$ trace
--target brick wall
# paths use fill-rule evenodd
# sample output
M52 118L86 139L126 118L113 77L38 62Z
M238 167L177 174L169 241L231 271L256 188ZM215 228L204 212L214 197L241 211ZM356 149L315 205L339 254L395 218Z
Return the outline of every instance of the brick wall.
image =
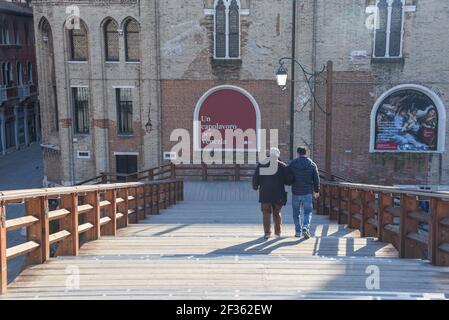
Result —
M229 82L201 80L164 80L161 85L162 99L162 143L164 152L168 152L175 143L170 141L170 134L175 129L181 128L189 130L192 136L193 118L195 107L199 99L211 88L216 86L225 84L238 86L246 90L254 97L258 104L260 109L262 122L261 125L262 129L279 129L279 141L283 159L288 159L289 155L289 103L290 95L288 91L281 91L274 81L265 81L261 80L257 81L235 81Z
M372 94L374 87L373 79L370 72L334 72L333 116L332 147L332 173L355 182L385 184L414 184L418 182L422 184L431 183L428 178L431 155L423 154L397 154L369 153L370 135L370 117L375 100ZM325 142L326 124L325 114L316 107L314 113L315 118L314 135L314 158L320 168L324 169L325 159ZM325 83L320 83L317 93L321 107L325 108Z

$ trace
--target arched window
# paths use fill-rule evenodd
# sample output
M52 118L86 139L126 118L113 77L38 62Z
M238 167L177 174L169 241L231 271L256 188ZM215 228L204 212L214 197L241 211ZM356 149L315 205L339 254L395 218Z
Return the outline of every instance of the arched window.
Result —
M397 152L420 153L444 153L445 141L446 109L442 100L435 92L423 86L412 84L407 84L395 87L383 94L375 103L371 116L371 137L370 152Z
M29 27L27 23L24 24L24 29L25 45L28 46L30 45L30 40Z
M0 44L7 45L5 44L9 44L9 29L8 22L5 20L4 20L0 22Z
M140 27L137 21L133 19L131 19L125 23L124 31L125 41L125 49L126 61L135 62L140 61Z
M33 82L33 67L31 62L28 62L27 66L28 82L28 83L32 84Z
M76 28L69 30L69 36L70 58L71 61L88 61L88 46L87 31L83 23L80 23L80 28L76 29Z
M48 118L49 126L51 131L59 131L59 116L56 78L54 52L52 29L47 19L43 18L40 23L38 38L41 44L39 47L40 51L38 56L43 57L42 62L42 70L46 70L41 74L46 77L43 81L48 84L48 94L41 97L42 100L46 107L43 111L44 116Z
M223 0L218 0L215 9L215 58L225 58L227 49L226 48L226 8Z
M21 63L19 61L16 65L16 78L17 86L19 86L23 84L23 67Z
M374 55L377 58L398 58L402 56L403 29L404 21L404 0L377 0L377 5L376 28L375 32Z
M19 45L20 43L19 34L19 30L17 25L15 23L13 26L14 42L15 45Z
M214 57L218 59L236 59L240 57L240 0L215 0L215 17L214 30L215 48Z
M7 65L4 61L1 65L2 79L2 84L3 86L7 86L8 82L7 77Z
M106 61L119 61L119 41L118 24L114 20L110 20L105 23L104 28L105 51L105 55Z
M13 73L12 66L12 65L9 61L6 66L6 72L7 80L6 82L7 86L12 86L12 78L13 80L12 71Z

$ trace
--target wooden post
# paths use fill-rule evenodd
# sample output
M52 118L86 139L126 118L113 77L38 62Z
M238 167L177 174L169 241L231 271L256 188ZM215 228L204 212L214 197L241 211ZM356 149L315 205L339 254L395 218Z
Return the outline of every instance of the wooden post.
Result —
M180 200L183 201L184 201L184 182L182 181L180 181Z
M105 216L109 217L111 220L108 224L103 227L103 234L109 236L116 236L117 224L116 216L117 212L116 195L116 190L110 190L105 192L105 200L109 201L111 203L107 208L105 212Z
M241 177L240 176L240 165L238 164L236 164L235 169L235 181L240 181Z
M100 214L100 196L98 191L94 191L87 194L85 198L85 203L90 205L94 208L89 211L90 212L85 213L87 220L86 222L91 223L94 227L90 230L86 232L86 241L93 241L99 239L101 235Z
M129 209L134 210L134 215L133 213L131 220L130 218L130 223L132 223L137 224L139 220L139 205L138 192L138 188L136 187L132 187L134 188L129 189L129 195L135 198L133 199L135 200L130 200L131 204L129 205Z
M67 195L62 195L60 201L60 207L67 210L71 213L65 217L61 221L61 230L67 230L70 234L70 236L63 240L61 244L61 254L68 256L77 256L79 252L79 244L78 221L78 195L75 193Z
M6 231L6 208L3 202L0 205L0 294L5 294L7 290L7 261L6 252L7 248Z
M326 180L331 181L332 179L332 124L333 102L333 62L328 60L327 65L327 69L326 92L326 145L325 162Z
M170 183L165 183L164 192L164 209L167 209L170 205Z
M31 198L26 200L25 207L27 215L33 216L39 220L37 222L27 228L27 241L33 241L39 244L40 246L39 250L34 250L27 254L26 265L31 265L42 264L50 257L49 236L48 204L47 198L43 197Z
M171 179L176 179L176 168L175 164L171 163Z
M176 181L172 182L172 204L175 205L176 205L178 198L177 200L178 194L178 185Z
M123 206L123 215L124 215L122 224L123 228L126 228L128 226L129 222L129 216L128 212L129 208L129 202L128 198L129 194L129 189L122 189L120 194L123 199L124 199Z
M207 175L207 166L204 162L202 165L202 179L203 181L207 181L208 180Z
M143 200L142 198L143 208L143 219L146 219L149 211L148 208L148 202L149 196L148 192L149 190L148 185L144 185L142 188L142 192Z
M160 212L160 191L161 187L159 183L158 183L154 185L153 186L153 199L152 199L155 206L155 210L154 212L155 214L159 214Z
M367 191L362 191L361 199L362 201L362 206L361 210L362 214L362 221L361 236L364 237L368 236L372 236L374 234L371 232L368 230L372 230L373 226L367 222L371 219L374 218L374 210L370 207L370 203L371 203L376 200L375 199L373 192Z
M378 213L379 211L378 220L378 238L380 241L384 241L384 231L385 226L393 222L393 218L392 220L391 217L387 217L385 214L385 208L389 206L392 206L393 202L393 198L392 195L388 195L382 192L380 193L379 194L379 208Z
M344 194L344 192L341 187L338 187L337 193L338 199L338 204L337 219L337 223L340 224L341 224L341 205L342 201L341 200Z
M400 230L400 239L399 244L400 248L399 253L401 258L422 258L422 252L420 257L416 257L413 249L416 246L409 241L408 242L407 237L409 233L417 233L419 226L419 221L409 218L409 213L415 211L419 209L417 196L401 195L401 205ZM410 248L409 243L411 246Z
M449 201L441 199L435 198L432 201L432 216L430 225L431 229L430 231L431 237L429 244L430 247L429 252L431 263L437 266L449 266L449 253L440 249L440 245L449 243L449 234L448 230L447 221L449 221ZM446 221L446 226L441 224Z

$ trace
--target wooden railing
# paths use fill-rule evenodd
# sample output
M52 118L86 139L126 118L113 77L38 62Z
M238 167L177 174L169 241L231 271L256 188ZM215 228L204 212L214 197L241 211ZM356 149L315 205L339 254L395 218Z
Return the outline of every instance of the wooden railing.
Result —
M129 223L137 223L148 215L156 214L183 199L183 182L179 180L166 180L141 183L109 184L86 186L10 191L0 192L0 293L5 293L7 289L7 261L22 255L26 255L25 266L41 264L50 258L50 249L55 249L55 256L77 256L81 244L98 239L102 236L115 236L117 229L127 227ZM8 233L26 227L27 242L7 248ZM24 204L26 214L22 217L13 219L7 219L7 208L10 206Z
M228 180L237 181L248 180L253 176L256 165L241 165L237 164L221 165L192 164L190 165L175 165L171 163L162 166L130 174L104 173L98 176L79 183L77 185L83 185L92 184L124 182L149 181L161 181L169 179L202 180L200 181L217 180Z
M400 258L409 258L428 259L433 265L442 266L449 266L449 192L430 192L411 190L403 190L391 187L331 182L323 182L320 196L316 203L317 213L328 215L332 219L355 229L359 229L362 237L377 237L380 241L391 243L398 249Z

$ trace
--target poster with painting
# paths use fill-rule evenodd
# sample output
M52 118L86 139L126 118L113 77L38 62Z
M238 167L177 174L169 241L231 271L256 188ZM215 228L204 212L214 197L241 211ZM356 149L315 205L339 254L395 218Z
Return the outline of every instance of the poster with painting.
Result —
M439 121L438 109L432 99L424 93L417 90L409 89L403 89L395 92L386 97L380 104L377 110L375 121L375 138L374 145L375 151L402 152L434 152L438 151L438 143Z

